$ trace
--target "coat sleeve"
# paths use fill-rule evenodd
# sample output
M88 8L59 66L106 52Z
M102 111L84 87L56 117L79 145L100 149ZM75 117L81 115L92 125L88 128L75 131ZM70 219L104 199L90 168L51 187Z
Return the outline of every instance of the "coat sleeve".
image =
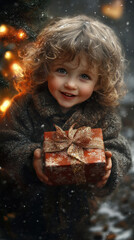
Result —
M119 116L115 113L109 111L109 112L105 117L102 122L103 122L103 128L102 126L103 132L104 144L106 152L107 151L111 151L112 153L112 167L111 174L105 186L101 189L97 189L96 193L95 194L96 196L103 197L110 194L110 193L114 191L121 181L122 179L123 181L123 176L127 173L131 166L132 161L130 148L128 143L124 136L120 135L121 123Z
M16 98L15 98L12 103L10 108L7 111L4 116L1 117L0 122L0 164L2 171L3 171L9 176L16 181L25 181L25 176L24 178L26 168L30 168L30 164L32 166L33 151L37 148L40 148L40 143L32 141L32 122L27 109L27 103L21 96Z

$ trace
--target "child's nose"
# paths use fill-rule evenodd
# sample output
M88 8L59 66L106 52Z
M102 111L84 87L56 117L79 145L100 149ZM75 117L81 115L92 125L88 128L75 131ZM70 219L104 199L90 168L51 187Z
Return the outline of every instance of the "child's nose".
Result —
M64 85L66 88L75 90L77 88L76 83L73 79L68 79L65 83Z

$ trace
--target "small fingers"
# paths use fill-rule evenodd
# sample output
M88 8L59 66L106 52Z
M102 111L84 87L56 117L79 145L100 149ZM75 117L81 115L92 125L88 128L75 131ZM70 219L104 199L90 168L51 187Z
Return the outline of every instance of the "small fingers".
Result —
M52 185L52 183L46 175L44 174L43 169L43 165L42 154L41 149L36 149L34 152L33 162L33 166L35 170L36 174L40 181L45 183L49 185Z
M112 155L111 151L105 151L106 158L107 156L109 158L110 157L111 159Z
M47 175L44 174L42 169L43 169L42 161L38 161L40 160L34 162L34 164L36 173L41 182L43 182L47 184L52 185L52 183L47 176Z
M111 171L111 167L110 170L107 169L105 174L102 178L100 182L98 182L97 187L101 188L102 187L107 183L109 176L110 178Z
M110 157L108 158L107 159L107 163L105 168L106 172L107 170L111 170L112 166L112 161Z
M106 151L105 153L106 157L106 165L105 170L108 171L106 170L111 170L112 166L112 159L111 161L112 153L110 151Z
M111 171L109 171L105 174L104 178L103 176L100 182L98 182L97 187L100 188L104 186L106 184L111 173Z
M39 180L40 178L40 181L49 185L52 185L52 183L46 175L42 172L36 172L36 175L37 173Z
M105 174L102 178L97 184L98 189L99 188L102 188L107 182L109 177L110 177L112 165L112 159L111 161L112 153L110 151L106 151L105 153L106 157L106 163L105 170Z
M36 149L34 152L33 162L33 166L36 172L37 173L41 171L43 167L43 164L41 156L41 149Z
M41 150L42 149L39 148L35 149L34 154L34 159L38 159L41 158Z
M106 181L100 181L97 185L98 188L102 188L106 183L108 181L104 180Z
M111 173L111 170L108 170L104 176L102 177L102 181L105 180L103 181L108 180L109 177Z

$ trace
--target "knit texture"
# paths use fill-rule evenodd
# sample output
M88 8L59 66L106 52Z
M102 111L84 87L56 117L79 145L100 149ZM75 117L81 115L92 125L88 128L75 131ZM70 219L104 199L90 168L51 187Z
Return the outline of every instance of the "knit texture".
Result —
M52 97L47 88L42 86L43 87L33 94L20 94L14 98L10 107L6 112L3 118L0 119L0 157L1 167L4 168L5 173L16 182L23 192L23 197L27 195L32 198L37 193L44 192L44 216L46 220L48 232L51 231L56 232L58 227L62 226L61 228L67 229L71 222L77 222L89 215L88 202L88 198L94 194L97 196L103 197L110 194L117 186L129 169L131 165L131 156L129 146L127 141L124 137L120 135L121 123L120 118L112 108L104 107L97 103L95 94L87 101L79 105L72 108L66 114L62 113L57 101ZM92 128L102 128L104 141L105 149L112 152L112 170L108 181L104 187L100 189L94 188L89 184L81 186L61 186L53 187L45 185L38 180L32 165L33 157L33 153L36 148L42 148L44 131L55 131L54 124L56 124L64 130L68 130L73 123L76 123L75 128L83 126L89 126Z

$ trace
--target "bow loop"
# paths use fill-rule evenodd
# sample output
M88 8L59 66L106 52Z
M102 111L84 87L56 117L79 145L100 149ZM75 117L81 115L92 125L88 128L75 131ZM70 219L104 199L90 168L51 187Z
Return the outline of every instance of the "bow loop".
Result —
M84 153L83 148L85 148L85 149L89 147L89 143L91 140L91 128L89 127L83 127L76 129L74 129L74 125L76 124L73 124L70 128L68 132L68 134L59 127L60 126L55 125L56 130L54 134L53 135L52 139L48 139L44 141L44 152L54 152L58 151L67 150L67 154L70 156L75 158L80 161L84 162Z
M56 129L56 131L53 135L53 140L57 142L63 142L68 140L68 138L65 132L65 131L62 130L59 126L55 125L54 125Z
M74 135L74 140L73 142L77 145L83 148L88 148L89 146L89 144L92 138L90 137L92 136L91 129L90 127L79 127L81 128L77 129Z
M69 128L68 132L68 136L70 140L73 140L75 134L77 130L78 129L74 129L74 127L76 124L75 123Z

